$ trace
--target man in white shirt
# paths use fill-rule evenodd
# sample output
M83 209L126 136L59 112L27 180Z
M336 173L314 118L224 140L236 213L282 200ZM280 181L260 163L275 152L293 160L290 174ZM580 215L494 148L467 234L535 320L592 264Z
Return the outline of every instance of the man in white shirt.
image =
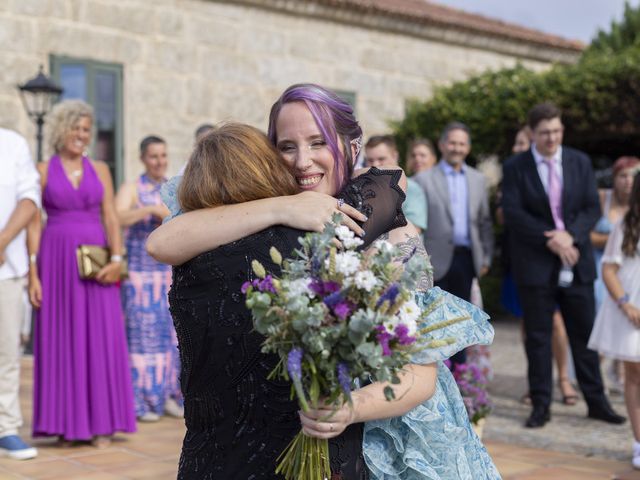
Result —
M31 159L27 142L22 136L10 130L0 129L0 224L0 333L0 406L0 454L15 459L22 460L37 457L37 450L26 444L18 435L18 428L23 424L19 403L20 365L20 335L24 312L23 294L29 263L26 244L26 227L40 206L40 194L39 175Z

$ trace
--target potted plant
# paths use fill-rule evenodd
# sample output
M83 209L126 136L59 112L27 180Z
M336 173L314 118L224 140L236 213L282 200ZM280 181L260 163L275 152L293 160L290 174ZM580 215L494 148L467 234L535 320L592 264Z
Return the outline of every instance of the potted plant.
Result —
M486 416L487 417L492 409L492 404L489 398L487 390L488 381L480 367L474 364L466 363L462 364L456 364L452 372L462 396L466 409L475 432L481 438Z

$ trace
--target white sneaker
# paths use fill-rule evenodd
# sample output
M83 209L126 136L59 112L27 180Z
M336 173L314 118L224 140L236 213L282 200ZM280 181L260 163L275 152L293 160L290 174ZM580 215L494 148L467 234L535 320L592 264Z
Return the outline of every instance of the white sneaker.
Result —
M164 413L169 416L177 418L184 418L184 408L179 405L173 398L169 398L165 401L164 408Z
M17 435L10 435L0 438L0 456L6 456L15 460L25 460L35 458L37 455L37 449L28 445Z
M632 464L635 469L640 469L640 442L638 442L634 441L633 446L633 451Z
M143 422L156 422L160 419L159 415L153 412L148 412L138 417L138 421Z

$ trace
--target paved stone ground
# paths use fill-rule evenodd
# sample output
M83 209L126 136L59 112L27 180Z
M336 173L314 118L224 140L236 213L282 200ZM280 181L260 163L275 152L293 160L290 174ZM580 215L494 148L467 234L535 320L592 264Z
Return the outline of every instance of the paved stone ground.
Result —
M518 399L525 390L524 372L525 362L517 327L514 323L500 321L496 323L496 343L493 349L496 378L491 388L497 407L485 426L485 443L504 480L640 480L640 471L633 471L628 459L631 435L628 426L616 427L583 419L586 412L584 402L572 408L554 404L554 419L544 429L532 431L523 428L522 424L528 413L528 408L519 404ZM168 480L176 478L178 458L184 431L183 420L164 417L155 424L138 424L138 433L130 435L117 435L109 448L98 450L89 445L79 445L68 448L57 447L55 440L43 439L32 442L39 448L39 458L22 462L0 458L0 480L130 480L139 479ZM22 362L21 401L26 423L19 433L30 441L30 416L32 405L32 358L27 357ZM617 410L624 411L621 400L614 397Z
M508 319L497 319L494 324L497 333L491 351L495 377L490 386L490 392L495 403L495 410L489 418L485 427L485 439L518 445L604 458L629 461L632 439L629 423L619 426L615 426L586 418L587 408L582 397L576 406L566 406L561 403L561 396L555 380L554 401L552 407L552 421L541 429L527 429L522 426L530 411L530 407L520 404L519 399L527 389L526 374L526 359L517 321ZM623 396L613 394L610 398L612 404L618 413L626 415Z

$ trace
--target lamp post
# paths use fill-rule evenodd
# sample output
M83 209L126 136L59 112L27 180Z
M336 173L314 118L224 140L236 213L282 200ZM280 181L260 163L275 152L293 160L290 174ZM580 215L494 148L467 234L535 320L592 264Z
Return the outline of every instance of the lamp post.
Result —
M22 85L18 86L24 106L29 116L36 123L37 129L36 140L37 138L37 161L42 162L42 147L44 119L52 107L54 102L63 91L63 88L57 85L48 77L44 74L42 65L40 65L39 72L36 76Z

